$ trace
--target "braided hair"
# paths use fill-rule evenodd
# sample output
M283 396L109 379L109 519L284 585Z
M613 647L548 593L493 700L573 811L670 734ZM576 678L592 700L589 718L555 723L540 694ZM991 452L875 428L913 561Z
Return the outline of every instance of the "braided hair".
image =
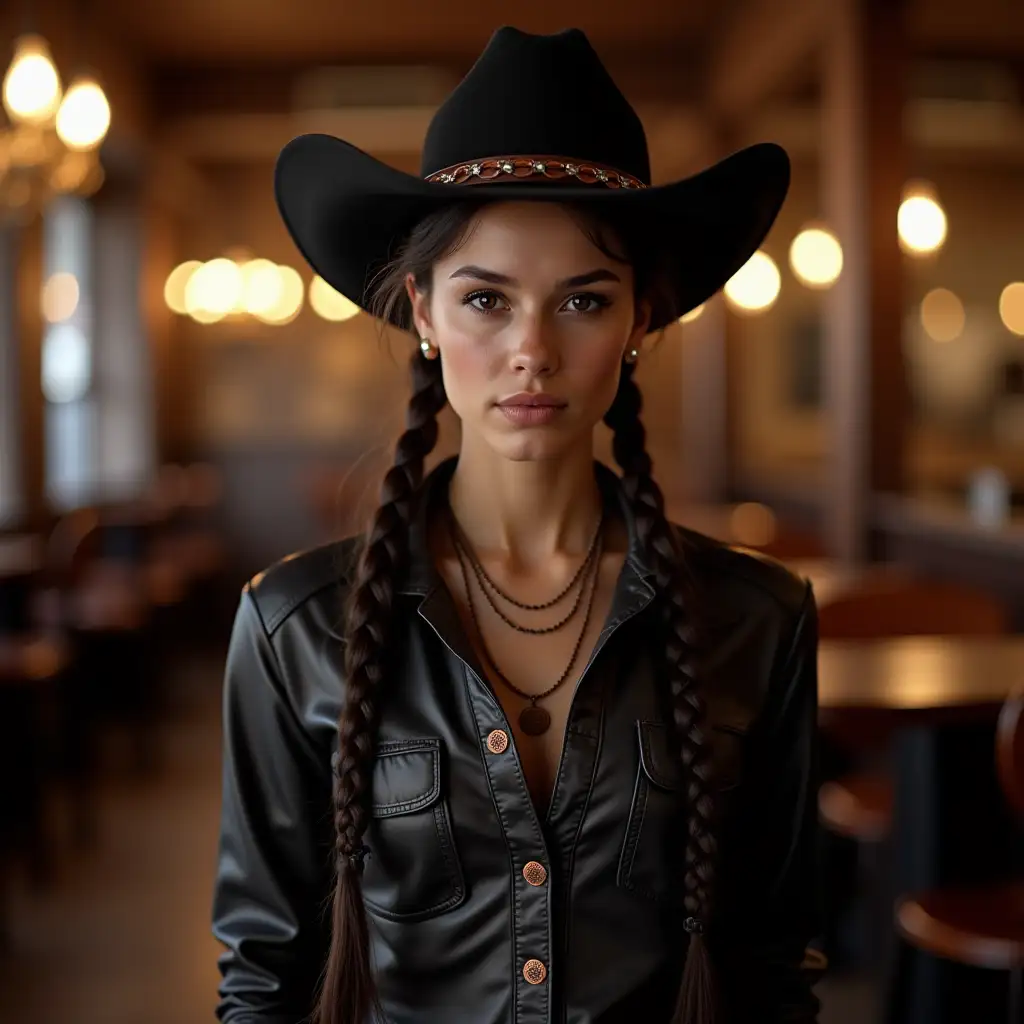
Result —
M437 418L447 403L439 360L425 360L417 347L410 360L412 387L405 429L396 445L395 462L383 479L378 507L357 547L352 584L346 597L344 615L346 693L339 723L339 752L334 793L337 880L333 900L332 939L314 1014L315 1024L362 1024L372 1012L383 1019L370 961L371 944L361 886L376 727L388 677L394 577L406 566L413 501L424 476L425 459L436 446L439 432ZM654 479L641 417L642 399L632 364L623 363L618 391L603 420L613 432L613 455L623 472L622 484L634 512L638 536L654 568L665 659L662 670L686 782L689 823L682 868L687 931L691 932L677 1003L671 1024L712 1024L715 1004L711 964L703 933L710 918L716 845L707 746L703 730L705 708L698 692L692 590L682 542L665 517L663 494ZM426 217L411 234L400 254L376 279L374 311L382 322L413 328L404 282L411 273L418 289L430 290L432 264L455 249L483 200L452 205ZM606 256L633 264L639 295L659 287L658 268L643 254L649 250L628 223L595 222L581 209L581 226ZM610 250L606 232L610 227L627 253Z

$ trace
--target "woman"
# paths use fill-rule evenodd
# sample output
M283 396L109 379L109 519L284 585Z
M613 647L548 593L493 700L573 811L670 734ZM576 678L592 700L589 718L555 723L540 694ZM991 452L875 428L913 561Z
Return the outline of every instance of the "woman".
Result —
M810 589L777 564L729 549L668 523L646 449L634 369L643 338L708 298L751 256L769 229L788 188L788 160L776 146L754 147L685 182L651 189L644 129L579 30L538 37L503 28L437 114L424 144L423 180L395 172L335 138L307 135L288 144L277 165L276 194L286 224L309 263L330 283L382 319L417 332L408 420L367 535L285 559L245 587L230 649L226 678L224 806L213 928L225 946L219 1018L228 1023L295 1024L313 1011L323 1024L419 1024L814 1021L818 1010L804 948L817 931L815 888L816 615ZM437 415L449 400L462 422L461 452L424 477L424 460L437 442ZM593 428L602 419L611 427L622 479L592 458Z

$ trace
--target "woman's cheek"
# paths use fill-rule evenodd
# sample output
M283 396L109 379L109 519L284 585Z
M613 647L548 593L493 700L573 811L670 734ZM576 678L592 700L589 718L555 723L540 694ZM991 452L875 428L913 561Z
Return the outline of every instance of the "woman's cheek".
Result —
M480 405L493 390L490 361L486 348L474 339L462 337L450 337L442 355L442 369L445 386L451 406L460 415L473 414L470 404Z

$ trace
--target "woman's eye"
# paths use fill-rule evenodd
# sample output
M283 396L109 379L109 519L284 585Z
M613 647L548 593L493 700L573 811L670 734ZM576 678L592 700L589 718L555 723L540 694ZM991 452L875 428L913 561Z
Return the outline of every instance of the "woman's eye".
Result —
M572 312L583 314L594 313L603 308L609 304L608 300L604 296L592 293L585 293L572 296L568 301L568 305Z
M493 292L479 291L466 296L464 302L473 306L480 311L486 313L495 312L501 308L500 304L503 300L498 293Z

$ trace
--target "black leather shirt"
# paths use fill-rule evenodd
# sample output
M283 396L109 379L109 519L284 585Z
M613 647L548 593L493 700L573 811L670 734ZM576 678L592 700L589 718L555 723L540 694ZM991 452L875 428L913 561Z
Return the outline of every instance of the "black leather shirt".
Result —
M631 542L604 629L574 694L551 804L539 818L526 786L511 728L462 627L454 601L433 564L426 543L427 501L419 503L410 533L411 563L396 589L394 646L399 664L381 705L364 885L382 1005L390 1024L606 1024L668 1021L686 949L681 898L684 789L657 677L658 652L653 643L653 574L638 544L633 518L616 474L594 462L605 500L619 503ZM225 1024L298 1024L308 1016L329 940L326 900L333 888L332 770L343 687L340 604L354 538L285 559L248 583L241 597L225 675L222 827L213 911L214 934L225 944L218 1016ZM683 531L702 596L706 653L701 662L720 811L715 958L726 1007L721 1024L815 1021L818 1009L804 947L818 932L816 849L816 615L810 588L778 564ZM445 487L457 460L453 456L428 475L423 493L430 499ZM546 868L545 882L532 886L522 872L531 860ZM497 730L510 740L498 753L487 740ZM545 967L523 977L530 959Z

